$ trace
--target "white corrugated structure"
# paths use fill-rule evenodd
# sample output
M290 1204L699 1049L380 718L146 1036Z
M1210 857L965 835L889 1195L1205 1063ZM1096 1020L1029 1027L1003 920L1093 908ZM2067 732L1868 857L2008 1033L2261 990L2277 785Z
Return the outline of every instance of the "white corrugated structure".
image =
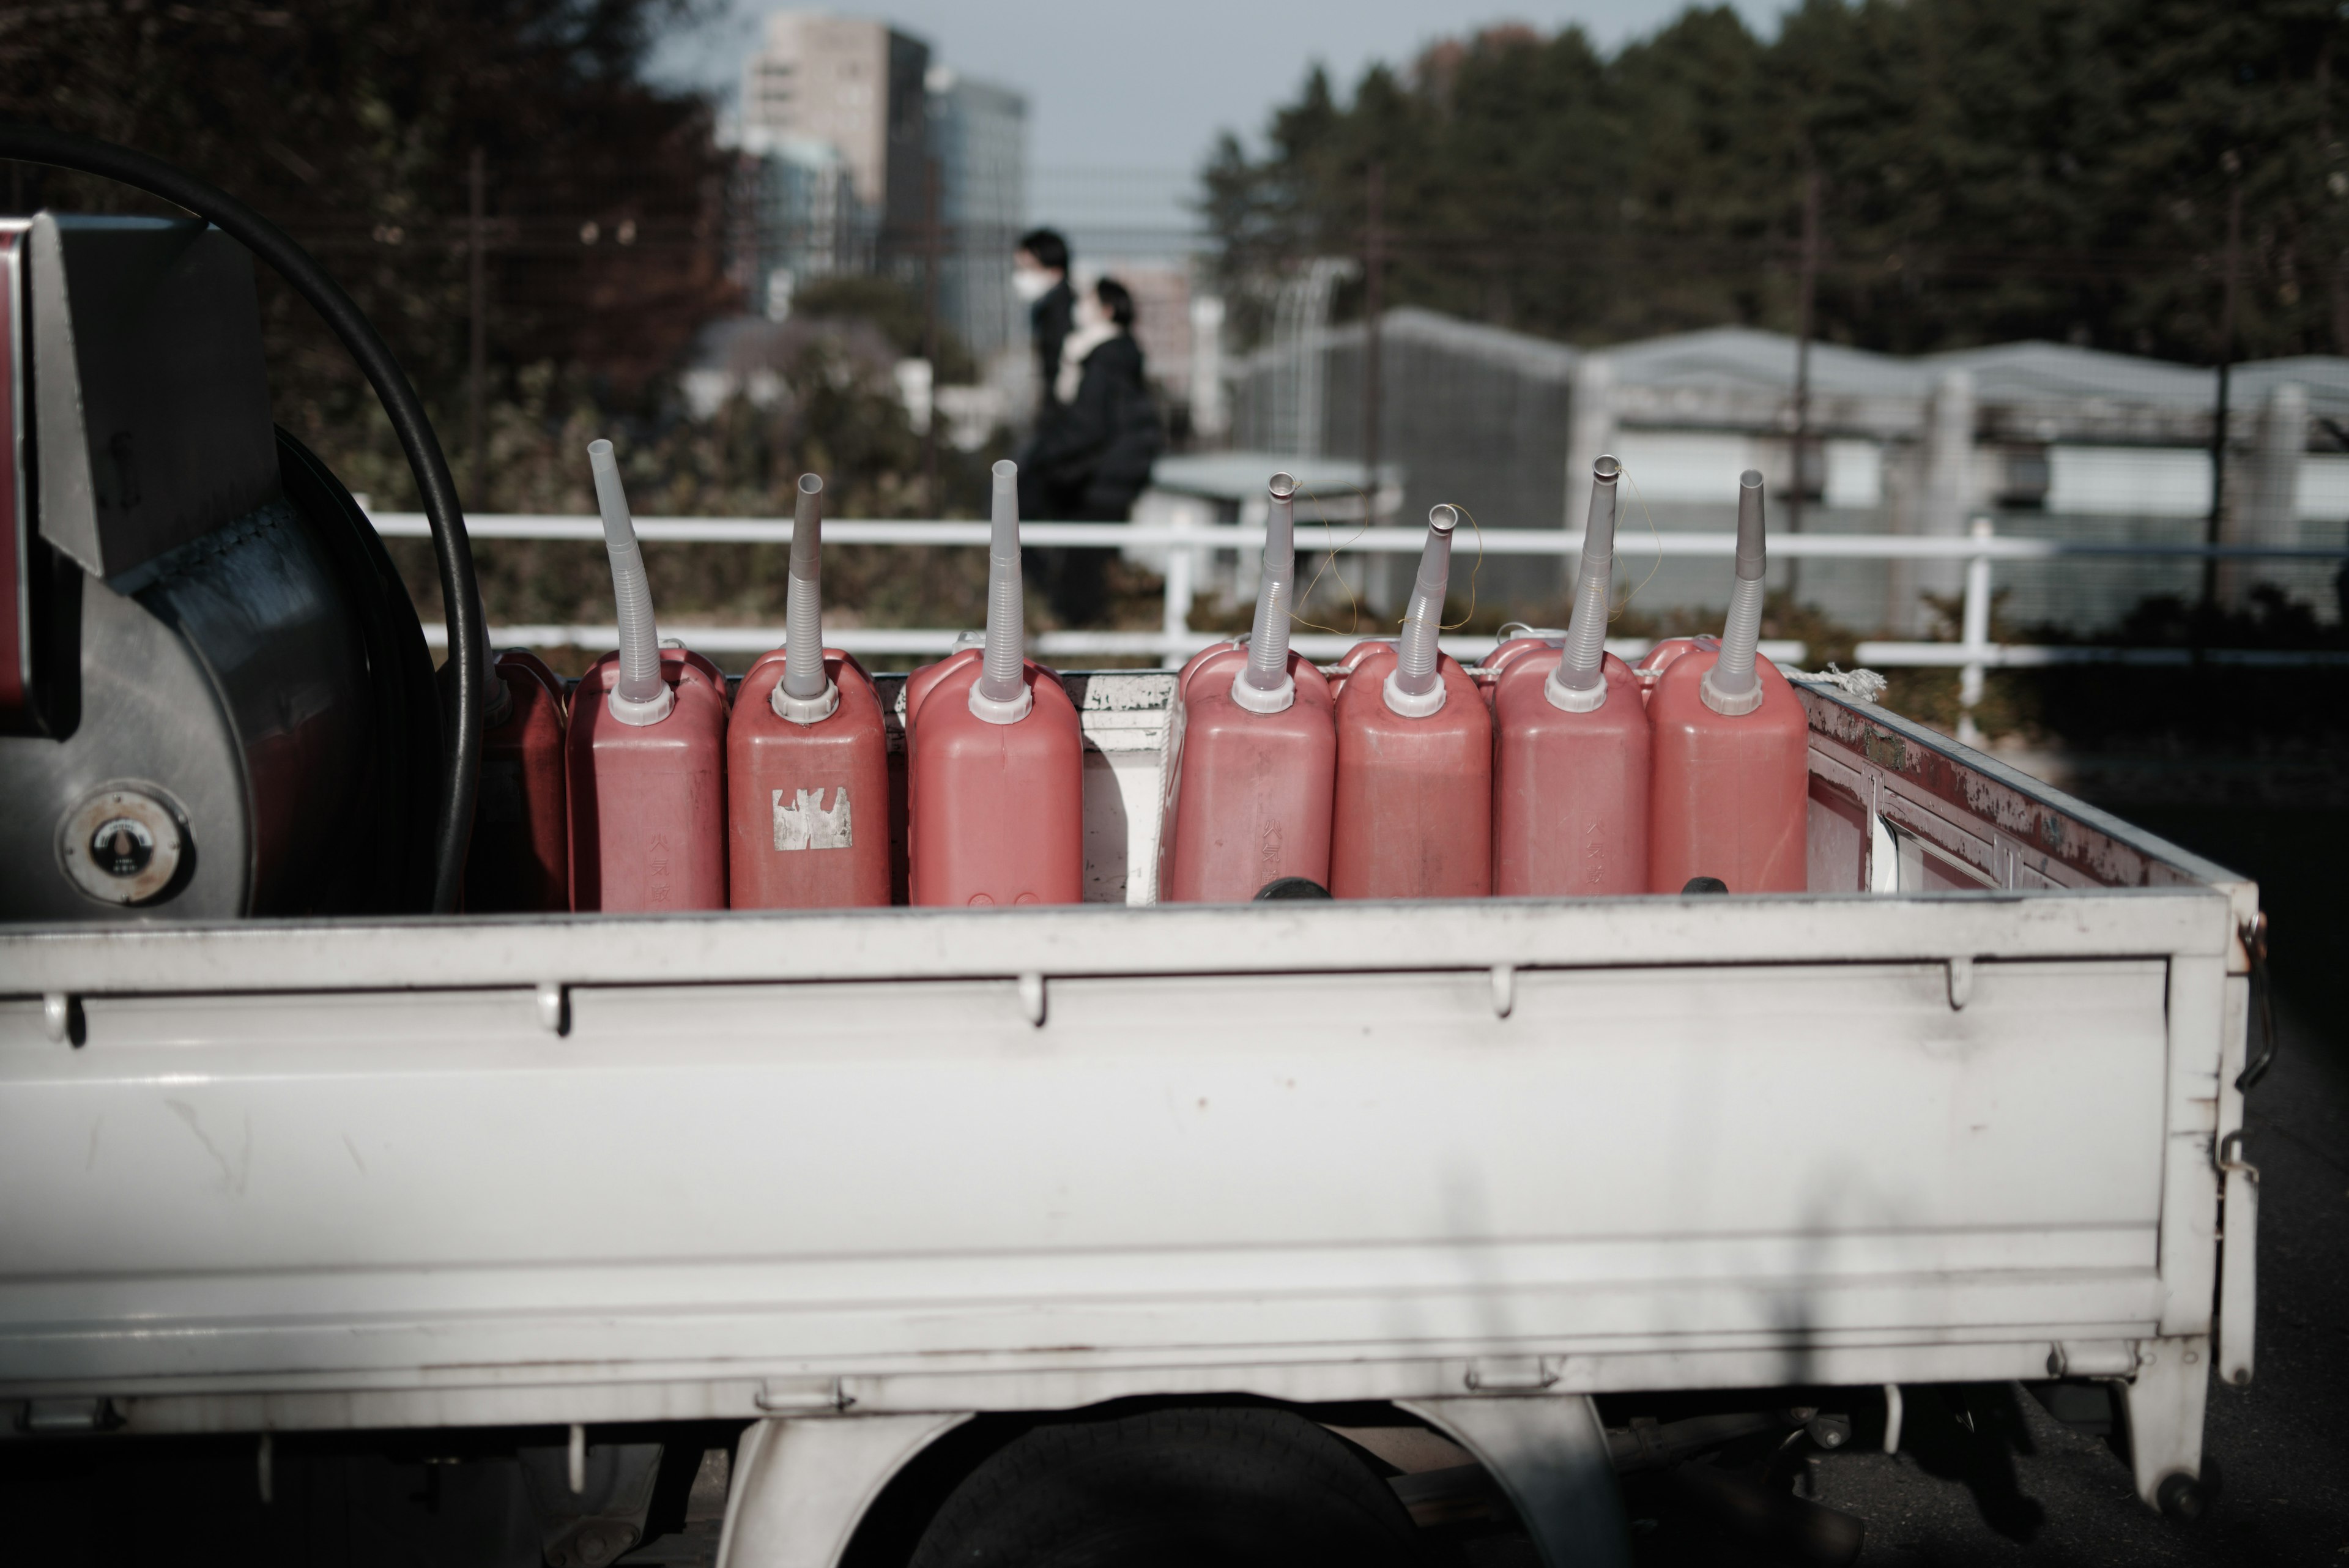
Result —
M1955 535L1986 513L2002 533L2125 541L2198 541L2211 512L2215 370L2035 340L1908 358L1822 343L1811 348L1805 483L1795 485L1795 341L1784 334L1727 327L1585 350L1408 308L1383 317L1381 457L1404 469L1406 515L1440 499L1465 502L1487 526L1577 526L1588 462L1604 450L1620 456L1629 473L1624 557L1637 582L1641 530L1726 526L1740 470L1757 466L1771 477L1774 528ZM2349 496L2349 358L2313 356L2241 364L2232 369L2222 538L2245 544L2332 546L2343 543ZM2200 566L2173 558L2015 574L2002 612L2014 623L2106 626L2149 594L2197 592ZM1807 566L1798 591L1847 625L1923 630L1936 617L1926 597L1957 593L1956 567L1850 562ZM1358 324L1322 332L1320 454L1340 458L1362 452L1362 327ZM1297 381L1286 344L1236 363L1236 440L1261 447L1295 423L1280 395ZM2268 582L2333 618L2340 613L2331 563L2228 567L2221 595L2239 607ZM1641 593L1646 608L1721 602L1727 585L1707 563L1664 562ZM1558 593L1557 584L1527 566L1500 582L1527 598Z

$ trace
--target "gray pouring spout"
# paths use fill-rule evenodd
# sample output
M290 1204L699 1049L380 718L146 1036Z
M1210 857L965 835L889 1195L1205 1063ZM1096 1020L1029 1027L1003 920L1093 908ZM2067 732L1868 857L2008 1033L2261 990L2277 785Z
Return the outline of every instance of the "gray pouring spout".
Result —
M788 721L807 726L829 717L839 706L838 686L826 672L823 651L820 570L823 480L814 473L803 473L799 480L787 585L784 677L770 694L771 711Z
M1297 481L1286 472L1276 472L1269 481L1267 533L1261 561L1261 581L1246 666L1235 678L1230 696L1237 705L1253 713L1270 714L1285 711L1295 703L1295 681L1288 668L1295 570L1293 512Z
M1605 634L1609 611L1619 462L1611 455L1601 455L1594 463L1590 501L1574 601L1560 661L1544 683L1545 697L1556 707L1568 711L1593 711L1608 700L1603 668Z
M1024 657L1024 606L1017 493L1018 464L1006 459L993 464L988 594L981 675L969 690L969 711L988 723L1009 724L1022 721L1033 708L1033 695L1022 678Z
M611 441L600 439L588 444L588 451L612 573L618 629L620 678L607 698L608 711L620 722L640 727L658 723L671 712L675 698L661 674L660 648L648 580Z
M1707 707L1727 717L1753 712L1763 702L1764 691L1756 668L1760 623L1764 596L1765 556L1764 482L1761 472L1750 469L1741 475L1735 576L1717 662L1703 675L1699 694Z
M1458 509L1449 504L1433 506L1429 514L1429 532L1399 640L1397 663L1384 682L1382 695L1390 710L1403 717L1430 718L1444 705L1445 692L1440 671L1439 633L1448 582L1452 536L1462 516Z

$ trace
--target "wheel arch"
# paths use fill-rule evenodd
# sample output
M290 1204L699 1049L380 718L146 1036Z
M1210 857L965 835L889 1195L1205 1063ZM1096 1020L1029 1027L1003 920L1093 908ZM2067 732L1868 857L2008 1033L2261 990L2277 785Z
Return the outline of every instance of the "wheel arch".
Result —
M1064 1409L858 1417L785 1417L759 1421L746 1432L738 1449L717 1568L902 1568L947 1497L992 1454L1030 1429L1048 1424L1112 1418L1154 1407L1256 1407L1287 1410L1327 1428L1367 1415L1444 1428L1401 1402L1374 1401L1330 1407L1234 1392L1132 1397Z

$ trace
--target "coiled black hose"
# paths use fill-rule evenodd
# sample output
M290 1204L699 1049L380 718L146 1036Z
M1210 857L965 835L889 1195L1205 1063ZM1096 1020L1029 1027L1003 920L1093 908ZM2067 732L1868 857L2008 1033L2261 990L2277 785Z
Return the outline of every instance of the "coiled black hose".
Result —
M304 249L274 224L227 193L151 156L80 134L0 120L0 159L48 165L106 178L172 202L221 229L275 269L332 328L370 382L389 418L415 477L433 538L453 669L451 732L433 835L433 912L452 912L460 894L474 808L482 742L485 639L476 576L452 475L419 398L388 348L357 306Z

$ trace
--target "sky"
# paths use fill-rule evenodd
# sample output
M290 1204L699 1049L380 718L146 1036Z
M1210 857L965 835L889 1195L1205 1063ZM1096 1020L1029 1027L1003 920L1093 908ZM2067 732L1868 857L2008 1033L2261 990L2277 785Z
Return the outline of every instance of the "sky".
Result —
M930 43L934 61L1021 90L1030 100L1031 168L1195 171L1224 129L1255 140L1276 105L1292 99L1311 64L1322 62L1343 94L1372 62L1407 63L1424 44L1500 21L1525 21L1547 32L1578 22L1605 48L1651 32L1686 7L1683 0L838 0L814 8L886 20ZM733 0L719 19L667 37L654 62L660 76L730 93L764 13L782 7L757 0ZM1733 0L1751 27L1769 33L1786 0Z

